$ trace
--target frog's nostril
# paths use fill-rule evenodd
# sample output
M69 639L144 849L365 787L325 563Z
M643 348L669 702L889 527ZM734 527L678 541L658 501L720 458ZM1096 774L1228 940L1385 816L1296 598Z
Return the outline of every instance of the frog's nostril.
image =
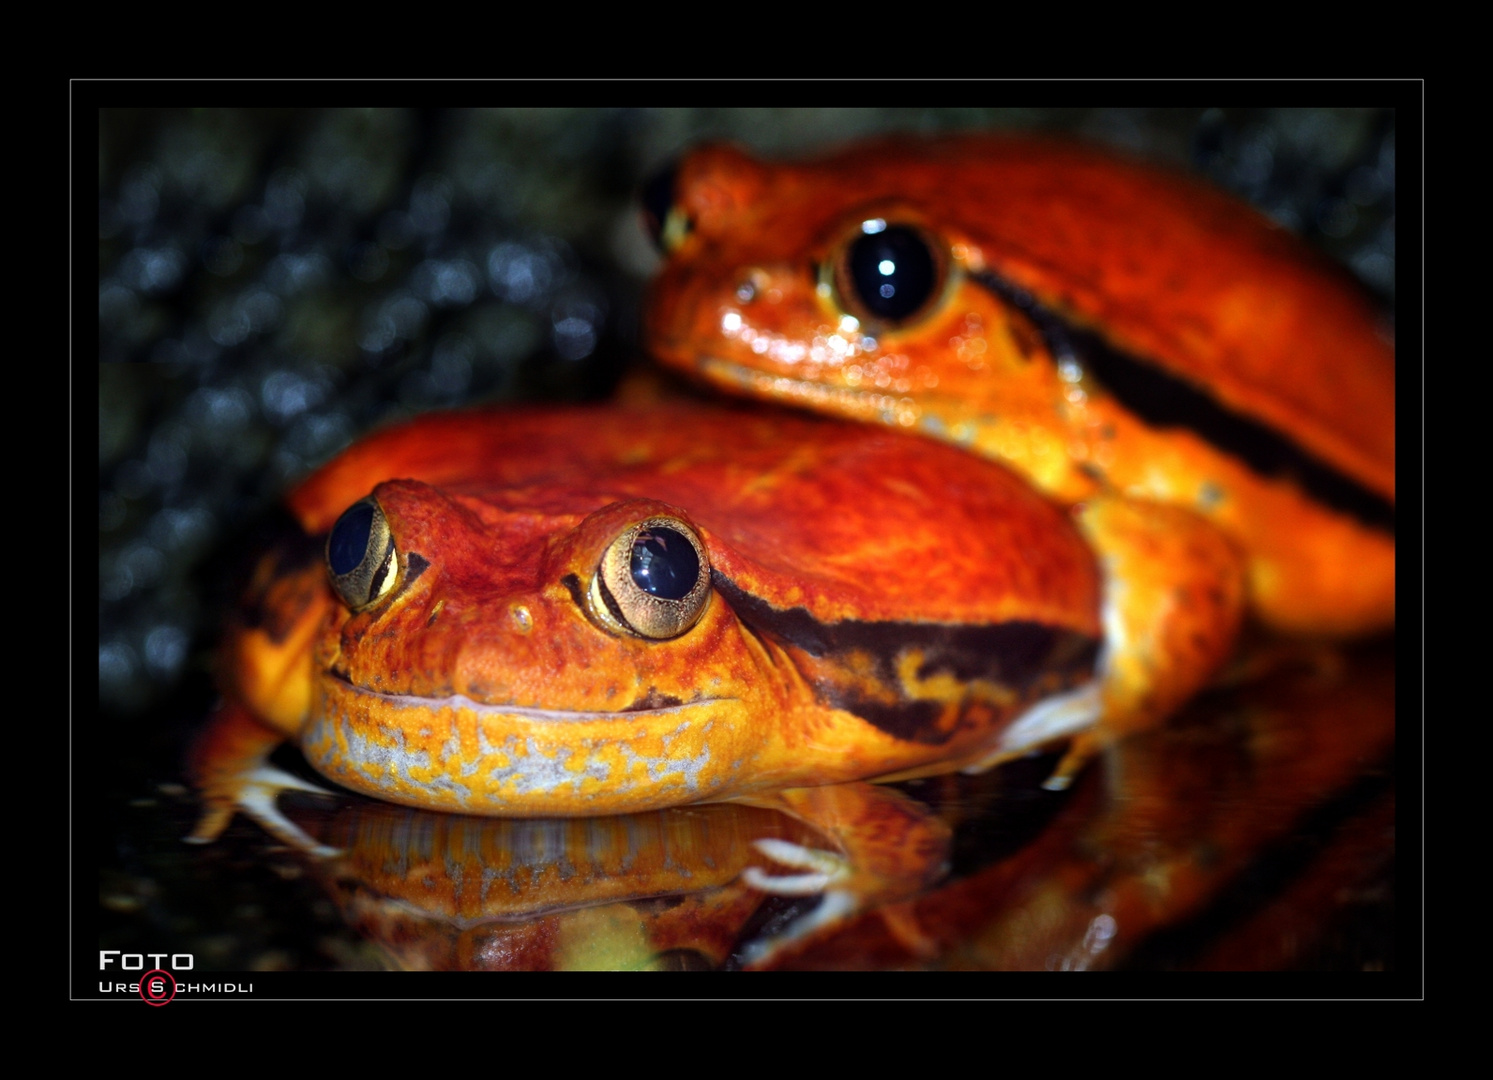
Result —
M513 627L521 634L528 634L532 628L533 624L532 615L526 606L519 604L514 604L510 609L510 616Z

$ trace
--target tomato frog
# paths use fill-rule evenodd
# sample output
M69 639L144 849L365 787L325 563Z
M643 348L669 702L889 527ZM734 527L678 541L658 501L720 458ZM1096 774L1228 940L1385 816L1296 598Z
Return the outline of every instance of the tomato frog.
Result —
M1146 727L1190 696L1226 656L1246 613L1272 633L1327 641L1388 630L1394 625L1395 362L1391 337L1353 283L1251 208L1191 178L1060 140L986 135L883 139L801 163L766 163L727 145L700 147L647 188L645 213L666 256L644 314L646 346L661 362L730 391L917 432L1007 463L1049 495L1073 507L1105 570L1110 706L1116 727ZM1191 606L1191 646L1177 638L1171 610ZM1195 660L1163 674L1158 657L1191 647Z
M862 783L986 767L1085 730L1101 720L1096 668L1102 636L1099 568L1069 514L998 464L902 432L761 408L658 403L641 406L492 409L430 415L368 437L308 478L287 499L296 527L258 563L223 645L223 704L193 751L190 767L206 808L193 839L210 841L240 809L288 844L328 855L275 807L279 791L304 784L267 762L276 745L289 740L325 778L374 798L429 810L518 817L613 815L728 799L783 811L816 827L839 851L765 840L763 851L793 873L756 872L750 884L779 893L825 893L818 922L917 890L941 873L948 831L895 789Z

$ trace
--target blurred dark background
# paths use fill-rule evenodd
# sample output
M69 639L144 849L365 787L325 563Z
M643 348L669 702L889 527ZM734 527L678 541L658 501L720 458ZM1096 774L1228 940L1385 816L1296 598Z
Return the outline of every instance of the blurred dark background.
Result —
M476 402L604 398L638 356L635 341L639 300L655 259L635 211L635 192L650 173L702 138L733 138L766 153L800 154L876 132L997 128L1061 130L1198 172L1235 191L1348 266L1393 311L1395 283L1395 112L1391 109L556 109L105 109L98 112L99 739L77 739L79 776L103 766L84 811L101 823L97 861L100 946L140 951L185 950L213 969L317 969L376 966L308 886L266 868L230 840L205 852L180 844L194 810L181 782L181 749L212 704L211 646L239 548L286 487L372 426L427 409Z

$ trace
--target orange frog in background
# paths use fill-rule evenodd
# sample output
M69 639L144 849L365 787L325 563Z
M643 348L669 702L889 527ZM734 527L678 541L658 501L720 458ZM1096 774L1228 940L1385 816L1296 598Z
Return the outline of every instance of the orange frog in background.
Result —
M1072 506L1105 568L1109 681L1114 727L1144 727L1191 695L1228 651L1242 610L1275 632L1340 639L1394 627L1395 361L1390 335L1354 284L1289 234L1240 202L1185 176L1057 140L974 135L936 139L890 138L800 163L767 163L725 145L697 149L649 189L648 214L666 257L645 312L646 347L663 362L730 391L919 432L1009 464L1050 495ZM1190 645L1176 638L1168 612L1180 606L1210 607L1217 623ZM1190 648L1198 661L1161 677L1157 659Z

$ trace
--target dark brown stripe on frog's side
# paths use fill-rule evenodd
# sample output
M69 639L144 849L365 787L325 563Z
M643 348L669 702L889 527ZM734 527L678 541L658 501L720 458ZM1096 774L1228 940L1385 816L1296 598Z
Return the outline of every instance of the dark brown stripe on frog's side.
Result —
M823 624L800 606L782 611L741 589L717 570L712 571L713 584L745 624L818 658L856 654L873 659L873 683L882 693L875 697L842 686L821 688L830 704L854 713L892 736L912 741L939 744L953 737L958 728L942 723L945 705L933 700L898 700L902 691L896 668L899 656L913 648L924 657L915 677L922 680L944 672L963 684L977 680L1003 687L1018 699L1028 701L1036 692L1053 693L1092 679L1100 643L1096 638L1064 628L1024 621L978 626L939 623L843 621Z
M970 277L1029 316L1040 331L1055 360L1071 359L1089 372L1130 411L1152 426L1188 429L1223 452L1238 458L1261 477L1291 479L1317 501L1370 527L1395 535L1395 512L1392 503L1326 464L1269 426L1225 407L1199 388L1107 343L1097 333L1072 325L1022 289L985 270Z

